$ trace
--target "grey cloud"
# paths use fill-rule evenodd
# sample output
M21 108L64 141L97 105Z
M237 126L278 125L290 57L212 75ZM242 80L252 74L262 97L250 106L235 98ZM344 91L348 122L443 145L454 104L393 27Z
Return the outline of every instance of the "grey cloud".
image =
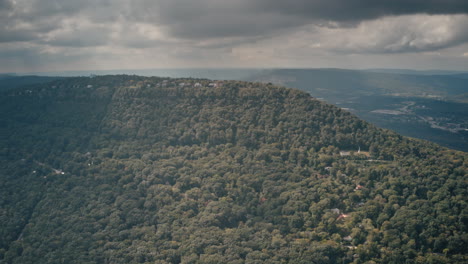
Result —
M14 13L7 20L0 18L0 22L9 23L13 21L33 24L42 23L55 19L59 21L71 17L78 17L89 20L98 24L119 23L129 24L141 22L164 26L167 34L177 38L196 40L209 38L266 37L308 24L313 24L323 26L355 26L358 22L390 15L398 15L424 13L433 14L449 14L468 13L468 1L464 0L329 0L233 0L226 1L214 0L142 0L134 1L112 0L83 0L79 1L65 0L18 0L13 3L11 0L0 0L0 10L9 10ZM37 33L49 33L52 29L42 28L33 30ZM25 37L12 39L12 41L30 40ZM0 28L0 34L9 30ZM57 28L61 23L54 23ZM18 32L24 29L13 29Z
M137 35L133 38L127 35L116 42L116 44L118 44L122 46L127 48L138 49L142 49L153 48L163 46L168 47L168 44L159 40L154 40L150 39L140 36Z
M346 53L399 53L418 52L435 51L459 45L468 42L468 16L461 15L449 16L440 15L438 16L420 15L412 16L388 17L376 20L364 22L359 25L355 28L347 29L322 29L320 36L327 36L322 40L329 49Z
M208 55L225 56L226 64L236 55L231 52L240 47L252 47L252 53L264 50L266 45L270 45L274 57L277 47L284 45L284 61L289 53L293 65L297 46L295 42L301 42L299 48L307 52L312 49L320 55L332 51L346 54L355 53L383 54L428 51L433 51L468 43L468 1L464 0L132 0L0 0L0 52L8 45L25 44L25 50L34 45L41 47L23 55L13 52L20 60L27 59L50 62L52 56L56 60L72 61L88 55L94 57L105 48L114 52L112 56L149 53L156 49L169 61L183 60L178 54L197 56L202 55L208 65L210 59L217 62L216 58ZM458 18L452 21L434 20L432 26L445 25L441 32L422 26L430 16L422 17L418 14L449 14L465 14L464 19ZM83 53L74 57L58 54L51 55L43 50L55 50L66 51L83 49ZM304 36L299 35L305 27L315 28ZM415 17L406 25L405 15ZM7 54L0 54L0 60ZM11 61L15 56L8 56Z
M273 32L278 32L282 30L298 26L302 24L299 19L293 17L277 16L276 17L270 14L259 14L255 15L237 14L213 14L205 14L195 21L179 22L170 25L170 32L176 36L194 39L216 37L214 38L236 37L243 36L247 37L260 36L267 36Z
M329 21L341 24L338 26L354 26L361 21L379 18L384 16L397 15L418 14L422 13L431 14L468 14L468 1L464 0L385 0L381 1L371 0L241 0L234 1L202 0L197 1L183 0L161 0L156 3L152 1L142 1L140 5L134 7L128 14L133 17L149 22L167 25L170 33L178 37L197 39L198 38L236 36L267 35L272 32L312 23L323 25L330 25Z
M422 27L431 16L462 14L465 18L468 13L468 0L390 0L386 1L364 0L240 0L227 3L216 0L161 0L156 4L149 2L137 7L146 9L139 18L144 22L166 25L168 33L178 38L193 40L197 43L206 42L207 39L219 39L222 47L234 46L255 41L262 38L268 39L276 35L282 35L308 25L313 25L318 28L343 29L343 35L349 37L349 41L330 41L327 45L322 45L322 48L348 53L391 53L433 51L459 45L468 41L468 20L462 19L447 22L443 20L437 21L443 26L447 23L446 32L433 31L430 27ZM352 36L363 24L371 26L359 32L360 40ZM415 17L419 17L409 24L405 24L407 20L399 20L398 17ZM382 26L379 21L383 21L390 25ZM438 23L430 25L438 29ZM320 38L319 32L315 32L316 38ZM338 40L343 38L343 36L335 36ZM205 45L210 48L217 45ZM373 25L368 22L378 21ZM389 22L387 18L395 18Z
M37 33L33 31L29 30L25 30L19 31L4 29L5 28L0 28L0 43L4 42L25 41L33 40L37 38Z
M77 1L65 0L19 0L15 2L15 16L23 20L28 21L32 21L40 19L46 19L52 17L67 17L71 16L76 15L88 9L104 5L109 1L105 0L98 0L94 1L90 0L81 0Z
M40 38L41 34L49 32L57 28L57 25L60 24L60 20L56 18L41 19L31 22L22 20L15 17L0 17L0 42L34 41Z
M69 34L58 36L46 41L41 41L38 43L50 44L48 45L67 47L81 47L100 46L106 44L109 38L104 34L91 35L91 34L83 32L79 34Z
M0 10L11 10L13 7L13 2L10 0L0 0Z
M144 1L142 5L132 7L131 11L127 15L130 20L134 19L148 23L153 23L167 26L167 32L176 37L192 39L242 37L261 36L287 28L295 27L308 22L303 17L293 16L270 12L266 12L257 8L254 1L243 0L231 1L199 0L201 1L179 0L174 1L166 0L161 0L156 3L153 1Z
M308 17L340 22L353 21L361 21L390 15L427 14L464 14L468 13L468 1L460 0L382 0L378 1L374 0L328 0L324 1L320 0L291 0L287 1L277 0L259 0L257 7L274 12L286 13Z
M36 69L40 69L44 65L49 65L52 63L60 61L62 62L66 61L70 61L78 57L70 58L71 57L55 54L44 54L41 49L36 46L23 46L21 45L17 47L8 47L0 50L0 57L2 62L0 68L0 70L7 71L15 71L26 68L32 71Z
M88 9L108 4L109 0L101 0L93 1L89 0L81 1L40 0L18 0L14 1L8 0L0 0L0 35L5 36L11 36L11 38L5 37L1 37L3 42L10 42L30 40L37 38L43 34L48 33L61 27L62 21L65 19L77 17L89 13ZM108 10L113 13L112 9Z

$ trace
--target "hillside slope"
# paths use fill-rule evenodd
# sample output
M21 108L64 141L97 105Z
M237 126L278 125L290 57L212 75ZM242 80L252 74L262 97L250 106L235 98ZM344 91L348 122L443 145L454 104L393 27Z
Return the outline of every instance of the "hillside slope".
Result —
M380 127L393 130L403 135L431 141L453 149L468 151L468 92L467 79L463 78L463 74L439 75L404 74L400 74L389 72L374 72L354 70L332 69L276 69L263 72L250 77L249 80L267 82L297 88L308 92L315 97L350 111L365 120Z
M422 263L462 263L467 261L468 192L466 179L467 155L426 142L406 138L386 130L379 129L338 108L321 102L300 91L269 85L233 81L218 83L205 80L126 76L104 76L92 78L71 78L2 93L0 97L0 194L0 259L4 263L347 263L373 261L380 263L402 263L406 260Z

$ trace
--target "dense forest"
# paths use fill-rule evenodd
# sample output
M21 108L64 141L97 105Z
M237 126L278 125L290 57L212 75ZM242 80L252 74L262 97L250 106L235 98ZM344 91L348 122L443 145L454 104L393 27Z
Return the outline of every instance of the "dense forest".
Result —
M336 69L275 69L255 74L245 80L267 82L296 88L309 92L312 96L350 111L358 117L382 128L390 129L402 135L430 141L452 149L468 152L468 95L466 76L461 74L432 75L437 72L428 72L427 75L417 74L412 71L400 73Z
M30 75L19 76L4 74L0 74L0 91L3 91L9 89L14 89L22 86L31 85L50 82L52 81L61 79L61 77L38 76Z
M0 99L0 263L468 263L468 178L467 180L468 155L424 141L404 137L388 130L379 129L343 110L315 99L305 92L273 85L235 81L213 81L202 79L176 79L118 75L110 76L69 78L2 91Z

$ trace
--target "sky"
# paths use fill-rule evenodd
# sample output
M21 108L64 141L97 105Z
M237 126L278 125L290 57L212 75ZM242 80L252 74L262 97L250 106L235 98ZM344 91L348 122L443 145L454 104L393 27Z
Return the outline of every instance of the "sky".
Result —
M433 69L468 71L468 0L462 0L0 0L0 72L41 72L83 70L196 68L346 68L354 69L377 68Z

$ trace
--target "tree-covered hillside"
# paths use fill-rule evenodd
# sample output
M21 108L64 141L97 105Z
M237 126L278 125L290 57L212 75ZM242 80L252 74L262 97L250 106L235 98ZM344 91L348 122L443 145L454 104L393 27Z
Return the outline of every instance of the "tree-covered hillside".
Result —
M402 135L427 140L450 148L468 152L468 92L467 81L463 74L427 75L411 71L400 74L389 72L374 72L354 70L334 69L275 69L259 73L247 79L252 80L272 83L300 89L309 92L312 96L352 112L362 119L382 128L390 129Z
M0 263L464 263L468 262L467 154L447 149L428 142L410 139L375 127L340 109L316 100L304 92L265 84L230 81L220 82L197 79L175 79L119 75L88 78L70 78L2 92L0 98Z
M61 77L38 76L30 75L20 76L4 74L0 74L0 91L4 91L4 90L17 88L22 86L31 85L50 82L52 81L61 79Z

